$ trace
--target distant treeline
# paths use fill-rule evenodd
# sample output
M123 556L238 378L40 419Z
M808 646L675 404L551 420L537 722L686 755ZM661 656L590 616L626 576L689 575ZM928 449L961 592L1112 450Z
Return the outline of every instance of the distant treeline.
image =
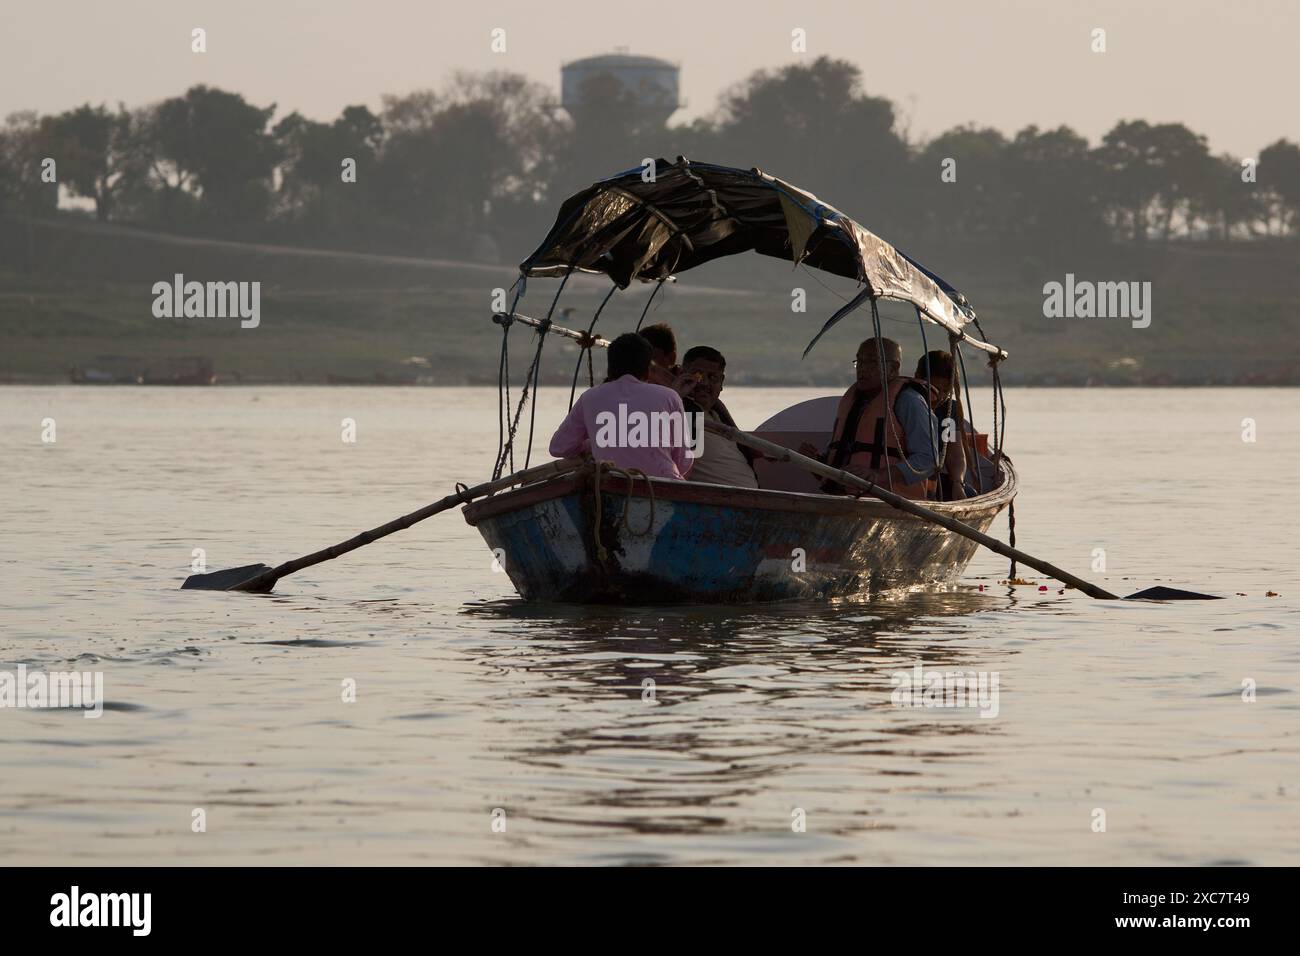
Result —
M724 93L712 115L683 126L664 126L657 111L642 109L612 77L587 81L581 122L574 122L547 87L510 73L457 74L440 90L384 97L381 113L350 105L333 122L316 122L294 112L273 123L278 107L249 104L240 94L202 86L156 104L133 109L88 104L54 116L14 113L0 132L0 214L54 215L60 189L93 202L97 218L192 234L513 261L532 249L548 227L562 198L591 182L640 164L645 157L688 158L765 170L813 192L884 236L986 242L1013 249L1066 252L1130 242L1294 236L1300 233L1300 146L1281 139L1247 158L1211 153L1205 138L1183 125L1119 121L1096 146L1064 125L1050 131L1028 126L1009 139L994 129L962 125L925 142L911 142L891 101L865 93L857 66L823 57L810 64L754 73Z

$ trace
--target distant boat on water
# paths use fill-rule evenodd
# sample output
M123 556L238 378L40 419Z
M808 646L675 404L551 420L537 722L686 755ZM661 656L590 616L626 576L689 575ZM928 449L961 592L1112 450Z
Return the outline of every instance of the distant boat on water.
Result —
M141 369L138 360L120 356L98 356L89 366L74 366L69 373L69 381L74 384L102 385L117 384L160 385L214 385L217 380L212 359L207 357L187 357L169 360Z
M216 384L217 380L212 359L204 357L187 357L169 361L159 366L152 366L144 371L141 376L142 384L149 385L193 386L197 385L210 386Z

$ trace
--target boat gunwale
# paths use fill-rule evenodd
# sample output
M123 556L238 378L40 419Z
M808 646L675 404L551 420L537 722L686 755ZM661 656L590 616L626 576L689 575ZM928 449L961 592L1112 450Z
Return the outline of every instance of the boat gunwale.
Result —
M898 510L880 499L756 488L752 489L685 480L637 477L629 490L629 479L618 474L601 476L601 489L609 493L647 499L646 480L653 486L655 500L835 516L886 517L898 520L921 521L925 519ZM480 521L590 488L593 468L588 466L579 470L501 492L465 505L462 510L467 523L475 527ZM1005 456L1000 464L1005 479L998 488L984 494L954 502L921 502L925 507L960 520L962 515L994 509L998 511L1015 497L1018 486L1017 474Z

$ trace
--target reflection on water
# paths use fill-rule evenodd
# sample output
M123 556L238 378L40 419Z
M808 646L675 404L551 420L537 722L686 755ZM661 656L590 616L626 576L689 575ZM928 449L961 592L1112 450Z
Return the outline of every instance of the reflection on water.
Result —
M0 548L0 666L103 670L107 704L99 720L65 710L0 710L0 855L27 863L908 863L1300 863L1300 786L1296 785L1300 615L1291 508L1264 483L1247 483L1209 509L1200 477L1173 477L1141 421L1151 408L1143 393L1039 391L1017 404L1010 434L1023 484L1017 510L1019 544L1122 593L1159 583L1229 594L1231 600L1176 605L1091 601L1076 592L1000 586L1007 562L979 554L957 590L836 603L697 608L540 607L519 602L475 530L453 513L283 581L270 597L176 590L201 547L211 568L289 559L441 497L454 482L481 478L496 436L490 392L329 389L114 390L8 389L0 413L8 492ZM1253 414L1270 439L1249 450L1249 467L1270 475L1300 471L1300 402L1290 391L1259 398L1228 391L1159 396L1163 427L1179 448L1194 440L1231 468L1241 448L1206 432L1217 414ZM892 676L918 663L940 671L999 675L997 717L973 709L894 706ZM728 390L730 408L744 424L809 394ZM28 442L31 421L59 417L59 446ZM1069 434L1108 434L1107 456L1079 456ZM360 422L361 442L340 448L336 425L344 414ZM1109 572L1088 571L1096 548L1106 551ZM208 831L192 832L191 813L206 808ZM1095 810L1106 811L1107 832L1092 829Z
M549 822L577 823L586 807L602 825L641 834L698 835L731 827L730 815L703 811L757 800L793 761L807 759L814 745L821 762L868 760L885 780L919 773L888 762L896 752L912 760L940 760L954 752L945 749L942 737L995 732L989 721L927 721L896 724L890 721L890 671L910 668L916 660L953 669L979 668L981 657L945 640L961 632L952 618L1009 608L1015 601L954 590L832 606L791 604L738 610L733 607L677 608L539 607L508 599L467 606L461 614L512 636L508 645L486 649L482 663L504 673L523 673L547 686L547 704L559 713L589 714L599 701L627 703L604 720L560 721L556 734L532 733L512 746L512 757L543 777L564 767L584 767L588 779L583 787L565 787L566 817L545 816ZM770 820L753 831L771 834ZM879 710L879 719L866 718L863 711Z
M957 619L973 613L991 614L1015 607L1015 596L996 598L968 589L937 592L917 592L859 602L811 605L796 603L743 607L725 606L612 608L607 606L534 605L511 598L465 605L460 614L490 628L499 628L537 647L533 667L540 673L587 684L591 691L633 690L639 695L647 661L672 661L674 674L684 681L740 666L778 673L794 682L806 677L875 672L903 661L936 661L960 666L969 652L943 639L964 633ZM582 662L572 673L567 670L575 660ZM771 685L757 684L757 690L772 689Z

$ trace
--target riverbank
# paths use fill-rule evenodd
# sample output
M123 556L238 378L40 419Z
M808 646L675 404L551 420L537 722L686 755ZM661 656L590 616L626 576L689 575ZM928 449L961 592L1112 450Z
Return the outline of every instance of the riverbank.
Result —
M210 361L218 383L475 385L496 383L502 332L487 319L517 275L514 266L207 240L59 219L0 222L0 378L0 384L66 383L73 368L133 374L198 358ZM1300 360L1292 344L1300 331L1300 277L1295 246L1239 243L1112 251L1088 261L1003 260L992 250L913 250L970 297L990 338L1011 353L1002 373L1007 384L1026 386L1300 386ZM686 275L657 295L647 322L668 321L677 329L682 346L711 343L727 355L729 384L841 387L849 373L846 357L870 326L865 317L845 320L804 360L799 355L819 327L853 292L852 284L755 256ZM1042 287L1069 274L1083 279L1151 282L1151 325L1141 329L1125 318L1045 318ZM157 318L153 286L179 274L198 281L259 283L260 319L256 328L242 328L238 318ZM555 320L584 328L609 287L603 277L574 276ZM599 328L608 333L635 327L652 288L643 286L617 293L601 317ZM887 334L900 340L910 360L923 350L916 318L901 306L881 304ZM544 383L571 382L577 352L570 343L550 343L541 366ZM533 279L519 311L544 316L557 283ZM517 328L511 335L512 365L519 374L531 357L533 338ZM943 347L945 338L929 328L926 346ZM988 374L970 365L972 383L984 384Z

